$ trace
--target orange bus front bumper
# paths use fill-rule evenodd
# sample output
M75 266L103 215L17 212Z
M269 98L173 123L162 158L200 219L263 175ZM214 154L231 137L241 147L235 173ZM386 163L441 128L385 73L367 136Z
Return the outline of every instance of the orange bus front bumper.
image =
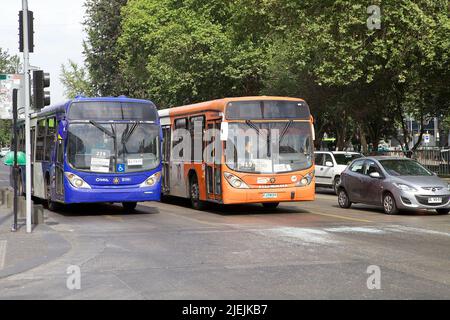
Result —
M223 186L223 193L222 200L224 204L232 204L255 203L278 202L307 201L311 201L315 200L315 187L314 182L307 186L303 187L266 188L262 188L240 189L234 188L224 181Z

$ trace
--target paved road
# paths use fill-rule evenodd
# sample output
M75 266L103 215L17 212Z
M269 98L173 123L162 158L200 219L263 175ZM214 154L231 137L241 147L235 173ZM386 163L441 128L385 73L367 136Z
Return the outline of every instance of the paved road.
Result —
M421 298L450 299L450 216L441 216L424 212L387 216L378 208L358 204L347 211L338 207L334 195L326 191L318 194L315 202L282 204L277 210L265 209L258 205L236 206L216 206L205 212L192 210L184 200L171 199L169 203L147 203L138 206L135 214L125 214L119 205L99 205L77 206L54 213L48 213L47 226L67 240L71 247L66 254L36 268L0 280L0 298L113 299L336 299L417 299ZM70 290L66 288L67 268L71 265L78 265L81 271L81 290ZM381 289L368 290L367 285L367 268L372 265L379 266L381 273Z

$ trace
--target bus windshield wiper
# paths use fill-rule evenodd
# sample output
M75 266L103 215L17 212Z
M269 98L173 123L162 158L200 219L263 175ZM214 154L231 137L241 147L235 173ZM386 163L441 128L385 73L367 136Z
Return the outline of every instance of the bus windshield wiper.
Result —
M114 139L116 138L115 134L104 127L95 121L93 120L88 121L97 128L109 136Z
M293 122L293 120L289 120L289 121L285 126L282 131L280 135L279 141L281 142L284 136L285 135L292 124Z
M250 127L256 131L258 135L260 134L259 129L251 120L245 120L245 123Z
M124 146L128 141L131 136L139 124L138 122L134 122L130 130L126 132L126 134L122 136L122 141L121 141Z

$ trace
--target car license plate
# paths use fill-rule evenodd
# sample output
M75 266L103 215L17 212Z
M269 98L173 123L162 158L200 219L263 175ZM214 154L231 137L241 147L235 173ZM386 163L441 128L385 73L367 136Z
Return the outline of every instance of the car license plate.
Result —
M263 198L277 198L277 193L264 193L263 196Z
M428 199L428 203L432 203L434 204L438 203L442 203L442 198L440 197L431 197L429 198Z

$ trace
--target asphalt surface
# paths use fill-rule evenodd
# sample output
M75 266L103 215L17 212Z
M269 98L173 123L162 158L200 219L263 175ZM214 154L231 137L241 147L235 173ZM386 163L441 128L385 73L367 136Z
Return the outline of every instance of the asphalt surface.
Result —
M321 190L314 202L281 204L278 209L266 209L259 205L231 206L215 206L204 212L192 210L186 201L174 198L165 203L146 203L139 205L133 214L124 213L120 205L90 205L76 206L48 214L44 229L61 237L70 245L66 253L36 267L0 279L0 299L423 299L450 299L450 217L429 212L408 212L393 216L385 216L380 208L356 204L350 209L339 209L336 197L331 191ZM69 290L66 285L68 277L67 268L72 265L79 266L81 273L81 290ZM380 289L368 289L369 266L378 266L380 271ZM6 262L14 257L19 249L6 251ZM0 168L0 183L4 178L4 169ZM37 228L34 233L44 232Z

